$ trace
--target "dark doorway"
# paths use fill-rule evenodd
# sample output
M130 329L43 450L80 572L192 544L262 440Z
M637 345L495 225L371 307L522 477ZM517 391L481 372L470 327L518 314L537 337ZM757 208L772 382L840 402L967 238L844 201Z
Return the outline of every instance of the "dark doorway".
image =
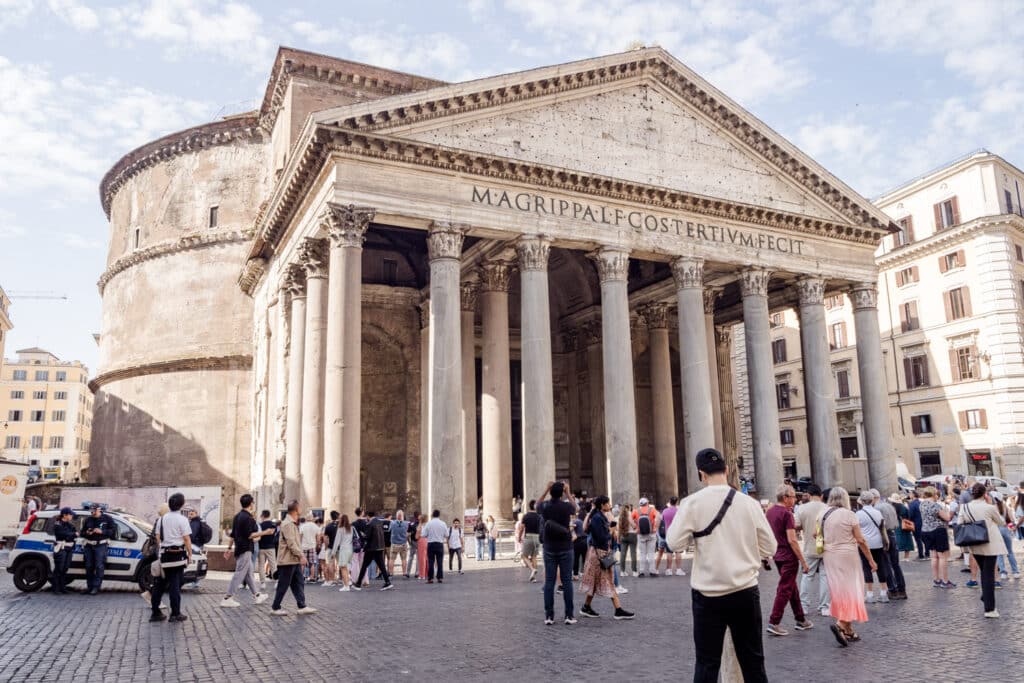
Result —
M841 451L841 458L846 459L856 458L860 457L858 451L857 437L843 437L840 439Z

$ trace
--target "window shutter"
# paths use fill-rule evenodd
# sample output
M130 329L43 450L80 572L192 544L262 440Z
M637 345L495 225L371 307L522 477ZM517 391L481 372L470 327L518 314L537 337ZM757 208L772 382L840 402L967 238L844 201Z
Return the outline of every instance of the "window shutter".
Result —
M830 349L836 349L836 341L834 335L834 329L832 325L828 325L828 340Z
M912 416L911 421L912 433L916 435L922 433L921 422L920 416Z
M901 328L901 332L905 332L909 331L909 323L907 315L907 310L908 304L904 304L899 306Z
M919 269L916 265L911 267L911 282L919 282Z
M909 317L908 321L913 329L917 329L919 326L917 301L913 301L909 303Z
M979 416L980 426L983 430L988 428L986 409L979 409Z
M929 370L928 357L924 356L922 359L922 382L921 386L930 386Z
M942 216L942 210L941 203L938 203L933 206L935 223L935 231L938 232L943 229Z
M912 216L908 215L905 220L906 220L906 239L907 243L914 242L914 235L913 220Z
M959 225L961 221L958 203L958 198L954 195L950 200L952 205L953 225Z
M837 340L837 343L840 348L845 348L848 344L848 338L846 328L846 322L841 320L840 325L840 335L841 339Z
M964 248L957 251L957 262L960 267L964 267L966 265L965 252Z
M969 291L968 286L964 286L959 289L961 289L963 303L964 313L966 317L970 317L973 315Z
M895 275L896 287L903 287L904 283L903 271L897 271Z
M953 320L952 313L950 295L950 291L945 291L947 292L943 292L943 299L944 303L945 315L946 322L949 322Z
M903 360L905 375L905 382L908 389L913 388L913 376L911 360L910 358L904 358Z
M938 257L939 268L941 273L947 272L948 268L946 258L946 254Z
M958 415L959 428L963 431L967 430L968 427L967 422L967 411L960 411L956 414Z
M949 358L952 378L954 382L960 381L962 379L958 362L956 349L949 349Z
M784 337L779 340L780 352L780 358L782 362L787 362L787 354L786 341Z

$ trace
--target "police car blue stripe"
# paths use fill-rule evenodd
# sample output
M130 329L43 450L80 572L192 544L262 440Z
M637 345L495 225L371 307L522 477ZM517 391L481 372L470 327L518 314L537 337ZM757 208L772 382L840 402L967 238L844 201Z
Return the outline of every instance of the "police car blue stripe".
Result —
M43 543L45 542L26 539L19 539L15 545L15 550L28 550L44 552L48 553L52 552L53 544ZM107 556L111 558L120 557L131 559L138 559L142 557L142 553L140 549L122 548L111 546L108 550ZM83 552L81 544L76 544L74 552L79 553Z

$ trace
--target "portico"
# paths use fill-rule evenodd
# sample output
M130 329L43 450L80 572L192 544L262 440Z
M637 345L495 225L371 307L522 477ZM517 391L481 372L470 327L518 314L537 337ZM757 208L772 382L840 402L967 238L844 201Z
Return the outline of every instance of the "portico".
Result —
M853 290L861 310L873 310L874 248L889 227L883 214L661 49L645 50L339 107L313 115L264 212L249 257L259 276L242 282L258 311L283 290L290 299L290 345L264 340L290 371L276 375L288 388L274 391L288 420L283 473L262 472L269 501L297 490L305 505L350 511L358 505L437 509L451 519L483 497L483 514L509 519L513 494L533 499L555 477L619 503L692 492L699 487L692 456L702 448L719 445L734 460L736 438L728 378L728 336L733 325L744 325L757 485L763 496L782 480L776 388L768 331L770 310L799 302L805 325L805 380L822 416L834 414L823 319L817 308L826 293ZM883 387L864 414L873 481L885 481L889 468ZM833 485L838 482L839 435L812 419L816 477ZM858 316L857 341L880 351L877 326ZM417 306L429 303L421 334Z

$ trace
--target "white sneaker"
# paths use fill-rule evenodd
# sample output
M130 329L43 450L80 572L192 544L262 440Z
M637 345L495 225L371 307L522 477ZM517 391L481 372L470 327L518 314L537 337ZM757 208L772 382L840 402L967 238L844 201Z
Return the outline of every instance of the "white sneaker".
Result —
M273 616L285 616L289 613L283 609L276 609L278 610L273 610L269 613Z
M992 610L992 611L984 613L984 617L989 618L1000 618L1000 615L997 610Z
M876 603L876 599L874 593L870 593L866 595L865 599L865 603L870 604Z
M140 595L145 602L150 603L152 597L150 592L149 591L145 591L140 594Z
M878 602L881 603L886 603L890 602L890 600L887 592L881 592L878 597Z
M679 568L676 571L676 575L679 576L684 576L687 574L686 573L683 569Z
M259 605L264 603L268 599L268 595L264 593L257 593L253 598L254 604Z
M220 604L220 607L225 608L236 608L241 606L239 602L232 597L228 596L223 599Z
M620 586L616 588L617 595L618 594L625 594L629 592L629 590L623 586Z
M828 608L822 608L820 611L821 616L825 617L829 617L831 616L830 609Z
M304 615L309 615L317 613L318 611L317 609L312 607L307 606L297 610L297 614Z
M339 590L339 592L349 592L351 591L350 587L346 585L346 586L341 587Z
M1020 580L1021 576L1021 574L1019 573L1013 573L1012 576L1013 580L1017 581Z
M1000 580L1004 581L1008 580L1008 575L1006 572L1002 572L1000 575Z

